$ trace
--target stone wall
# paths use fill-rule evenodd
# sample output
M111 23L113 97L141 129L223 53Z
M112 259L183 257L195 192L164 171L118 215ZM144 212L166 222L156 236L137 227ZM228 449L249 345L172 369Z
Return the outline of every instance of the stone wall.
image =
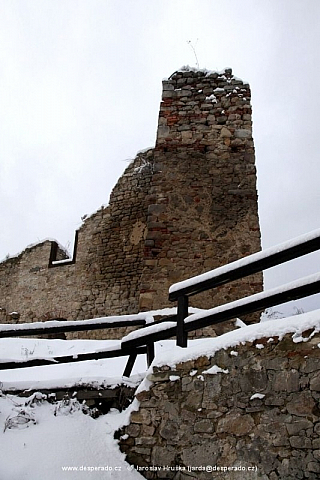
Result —
M320 334L308 338L310 331L304 333L304 340L297 344L289 333L281 341L276 337L260 339L254 342L219 351L213 357L203 357L176 365L174 371L166 366L154 368L148 378L152 383L150 389L136 394L140 404L139 410L131 413L130 424L119 433L121 450L126 453L128 462L134 465L145 478L152 479L160 478L180 480L223 478L227 480L247 480L251 479L276 480L319 479L320 472ZM169 467L155 472L152 466ZM206 472L201 468L208 465L215 468ZM220 467L231 467L227 471ZM212 367L211 373L205 373Z
M151 175L153 154L152 150L138 155L134 162L127 168L112 192L109 205L102 208L85 220L79 231L75 259L66 262L60 247L56 259L52 258L52 249L57 243L48 240L25 250L19 255L0 264L0 305L7 314L7 321L12 321L8 313L14 311L19 312L19 322L43 321L56 318L73 320L120 314L135 313L139 312L139 282L143 265L143 253L146 224L146 197ZM122 337L128 329L111 330L107 329L94 332L67 334L68 338L82 337L80 338Z
M260 250L260 233L257 208L256 177L254 148L252 136L251 97L249 85L234 77L230 68L221 74L191 70L175 72L163 85L163 96L160 108L157 140L154 154L156 170L152 178L149 198L147 243L145 253L146 264L142 278L146 293L141 293L142 305L148 308L159 308L166 302L168 287L175 282L217 267L254 252ZM225 302L261 289L261 276L257 275L192 299L193 306L206 307Z
M10 322L9 312L18 311L20 323L55 318L80 319L117 314L126 314L172 306L168 302L168 288L172 283L209 270L261 249L257 204L256 178L249 85L234 77L230 68L221 74L184 69L175 73L163 83L163 96L160 108L156 148L138 154L119 180L111 195L109 204L86 219L79 230L76 257L71 261L56 263L52 257L54 242L46 241L27 249L18 256L0 263L0 307ZM192 306L209 307L262 290L262 275L255 275L192 299ZM107 334L100 331L89 335L98 337ZM58 249L58 259L64 259L63 251ZM110 338L115 332L108 332Z

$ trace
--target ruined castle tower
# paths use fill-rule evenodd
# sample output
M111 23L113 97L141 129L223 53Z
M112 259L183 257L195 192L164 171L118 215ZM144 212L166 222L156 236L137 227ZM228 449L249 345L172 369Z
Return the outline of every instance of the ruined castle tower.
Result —
M187 69L173 74L168 81L164 81L156 145L154 152L154 173L150 186L145 257L140 298L141 306L149 308L159 308L166 300L167 288L173 283L212 269L254 252L260 250L260 233L257 206L256 177L254 148L252 136L251 97L249 85L234 77L230 68L220 74ZM197 305L205 308L249 294L261 289L261 276L256 277L190 300Z
M168 301L168 289L171 284L214 268L260 250L260 234L257 205L256 178L249 85L233 76L231 69L216 73L186 68L174 73L168 80L163 81L163 90L155 148L138 154L119 180L110 197L109 205L87 218L78 232L76 253L71 261L53 261L63 259L63 254L54 242L46 241L27 249L18 256L0 263L0 305L2 313L15 311L20 314L19 321L34 321L54 318L81 319L116 314L124 314L173 306ZM255 275L193 298L190 305L207 308L262 290L262 275ZM89 335L100 336L101 331Z

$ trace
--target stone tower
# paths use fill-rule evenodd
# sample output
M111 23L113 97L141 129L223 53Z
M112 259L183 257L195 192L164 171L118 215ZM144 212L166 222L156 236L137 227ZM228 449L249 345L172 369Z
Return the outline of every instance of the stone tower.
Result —
M154 152L154 169L149 192L146 242L144 252L145 264L142 275L140 305L145 308L159 308L166 302L168 287L175 282L220 266L261 249L258 214L254 146L252 136L251 95L249 85L234 77L230 68L221 73L198 71L187 68L174 73L163 85L156 145ZM191 303L200 307L208 308L220 303L253 293L262 289L261 274L191 299Z
M260 234L257 205L256 178L249 85L233 76L231 69L216 73L186 68L176 72L164 83L155 148L140 153L128 167L113 190L108 205L87 218L77 233L76 247L73 258L68 260L54 241L45 241L27 248L19 255L0 263L0 307L2 319L7 313L7 321L11 321L10 312L18 312L20 321L34 321L54 318L81 319L116 314L126 314L172 306L168 301L168 287L173 283L204 272L254 252L260 250ZM256 275L190 299L191 305L206 308L262 290L262 275ZM101 336L101 331L89 335Z

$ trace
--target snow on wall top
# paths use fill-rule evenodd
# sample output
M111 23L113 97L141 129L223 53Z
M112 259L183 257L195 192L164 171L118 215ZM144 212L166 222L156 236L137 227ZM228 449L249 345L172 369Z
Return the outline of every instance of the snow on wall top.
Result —
M212 357L218 351L224 349L232 348L243 345L247 342L253 342L259 339L277 337L281 340L286 334L292 333L293 342L296 343L309 340L316 333L320 332L320 309L315 311L293 316L283 319L271 320L247 326L204 341L200 344L192 345L187 348L175 347L171 350L169 356L167 352L158 354L150 367L166 365L173 368L179 363L196 359L202 356ZM304 331L313 330L312 334L305 339L302 335Z
M233 75L232 74L232 70L229 66L220 71L216 70L209 70L205 68L202 69L189 66L190 65L184 65L177 70L167 78L163 78L163 81L167 81L169 78L169 80L176 74L182 72L180 73L188 72L197 73L201 73L205 75L206 76L213 75L217 75L221 78L222 77L226 74L231 75L234 80L238 80L246 84L247 82Z

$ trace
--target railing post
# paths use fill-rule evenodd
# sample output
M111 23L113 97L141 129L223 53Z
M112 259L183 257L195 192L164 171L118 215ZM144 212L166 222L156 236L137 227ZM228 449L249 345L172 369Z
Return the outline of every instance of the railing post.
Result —
M183 347L187 347L187 332L185 331L185 327L184 320L188 315L188 297L186 296L179 296L178 299L177 322L177 346Z
M154 342L147 344L147 365L149 368L155 356Z
M128 377L130 377L137 355L137 351L135 349L129 356L125 369L123 373L123 376Z

